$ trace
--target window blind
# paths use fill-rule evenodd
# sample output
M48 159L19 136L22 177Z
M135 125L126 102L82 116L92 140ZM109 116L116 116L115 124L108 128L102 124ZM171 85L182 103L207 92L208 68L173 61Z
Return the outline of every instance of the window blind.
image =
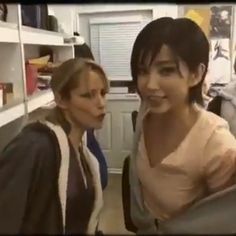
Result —
M123 22L119 23L108 23L90 24L90 37L91 49L97 62L101 64L110 80L131 80L130 65L130 58L134 42L138 34L143 26L143 22Z

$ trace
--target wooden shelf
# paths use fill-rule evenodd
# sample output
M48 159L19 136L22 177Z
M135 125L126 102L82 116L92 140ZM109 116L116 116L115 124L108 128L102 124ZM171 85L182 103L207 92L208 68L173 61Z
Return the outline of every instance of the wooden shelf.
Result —
M28 110L28 112L31 112L53 101L54 99L53 92L50 90L44 90L46 91L41 91L37 92L33 95L28 98L27 106Z
M20 116L24 116L25 112L25 107L24 103L19 103L21 104L18 104L8 108L1 111L0 112L0 127L1 127L12 121L17 120L15 119L22 117Z
M19 35L18 31L17 24L16 24L5 22L0 21L0 42L5 43L19 43Z

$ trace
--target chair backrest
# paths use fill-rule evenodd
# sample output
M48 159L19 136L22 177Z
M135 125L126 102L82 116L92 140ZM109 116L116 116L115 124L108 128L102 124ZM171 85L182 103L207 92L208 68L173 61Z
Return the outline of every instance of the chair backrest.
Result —
M135 233L137 232L137 228L133 223L130 214L130 193L129 174L129 168L130 156L127 156L124 161L123 165L122 174L122 197L123 213L125 226L127 230ZM137 115L138 115L138 111L134 110L131 114L132 118L132 121L133 131L135 131Z
M124 161L122 173L122 197L123 213L125 226L127 230L132 232L136 233L137 229L137 228L133 223L130 214L130 193L129 174L129 168L130 156L127 156Z
M135 110L133 111L131 117L132 115L132 119L133 131L135 131L136 123L138 113L139 112Z

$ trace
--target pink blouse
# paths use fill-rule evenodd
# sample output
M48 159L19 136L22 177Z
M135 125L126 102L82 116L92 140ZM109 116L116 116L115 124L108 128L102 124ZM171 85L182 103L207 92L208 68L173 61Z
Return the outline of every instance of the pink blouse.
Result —
M170 218L185 208L190 206L198 200L210 194L218 191L234 183L235 183L234 177L236 170L236 140L230 132L226 121L212 113L202 110L199 118L185 138L176 150L169 155L159 164L152 168L149 163L142 132L138 147L137 166L138 176L140 180L144 203L154 217L160 220L164 220Z

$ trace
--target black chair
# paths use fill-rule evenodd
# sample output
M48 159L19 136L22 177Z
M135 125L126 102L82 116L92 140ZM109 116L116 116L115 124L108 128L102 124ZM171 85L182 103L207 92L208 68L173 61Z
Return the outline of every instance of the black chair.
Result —
M130 156L127 156L124 161L122 172L122 202L123 208L124 220L125 226L127 230L135 233L137 232L137 228L133 223L130 214L130 193L129 174L129 170ZM133 111L132 114L132 119L133 131L135 131L136 121L138 113L137 111Z
M133 111L131 115L132 119L133 131L135 132L136 123L138 112L139 111Z

